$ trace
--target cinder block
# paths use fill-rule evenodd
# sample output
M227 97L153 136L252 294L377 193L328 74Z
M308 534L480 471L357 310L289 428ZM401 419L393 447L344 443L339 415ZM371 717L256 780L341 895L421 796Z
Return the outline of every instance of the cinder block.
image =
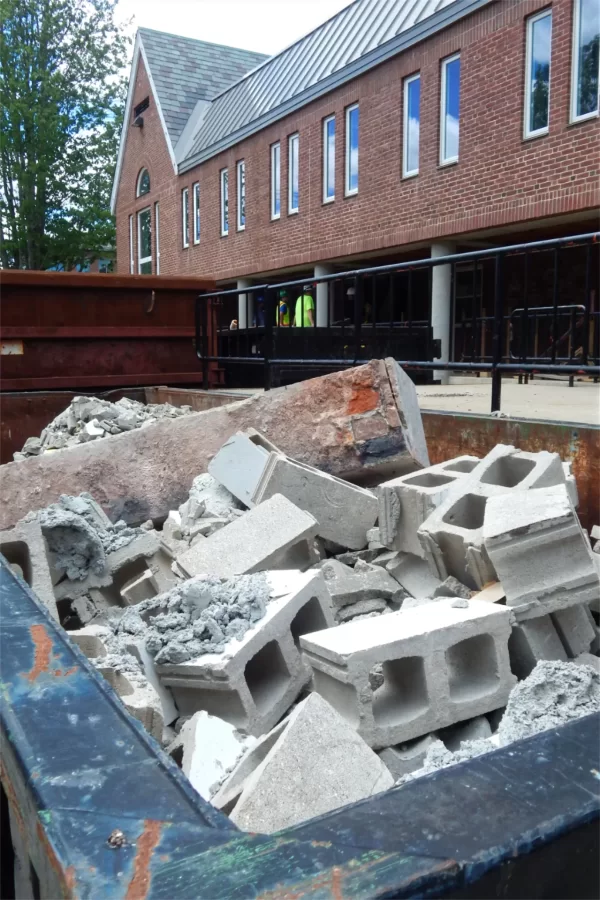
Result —
M178 567L190 577L197 574L211 574L223 577L281 568L292 568L305 569L315 561L310 545L317 533L318 525L314 517L300 509L281 495L276 495L224 528L192 547L177 558Z
M546 615L520 623L514 626L509 640L509 651L511 668L515 675L521 680L528 676L540 660L556 660L567 661L567 655L550 616Z
M418 534L425 556L442 581L450 574L472 589L482 589L489 581L499 580L483 541L483 528L486 506L489 498L505 494L517 488L521 491L558 484L564 484L565 475L559 456L544 451L534 454L515 450L512 446L499 444L462 479L456 482L446 497L419 528Z
M552 620L561 641L569 657L574 658L588 652L595 637L595 630L592 616L586 604L582 604L557 611L551 615Z
M40 526L37 521L21 521L12 529L0 533L0 551L11 567L19 566L16 574L20 574L55 620L59 622L59 618L45 540Z
M408 594L416 598L431 597L442 584L441 580L432 572L428 561L412 554L402 552L398 554L397 558L386 565L386 569Z
M245 831L272 833L344 805L355 802L392 787L393 778L380 759L322 697L312 694L290 714L286 728L263 760L246 781L240 798L231 815L232 821Z
M472 741L486 739L492 737L492 729L489 722L485 716L478 716L470 720L459 723L444 730L437 735L447 749L453 752L459 750L462 743L468 741Z
M378 756L386 766L395 780L421 768L430 746L435 742L436 734L429 734L411 741L386 748L378 752Z
M149 569L144 571L141 575L135 577L129 581L122 587L120 592L123 600L127 605L133 605L155 596L159 593L151 571Z
M314 516L318 523L318 536L354 550L363 549L367 543L367 531L373 528L378 516L378 500L371 491L362 488L279 454L271 453L256 486L251 500L257 505L277 494L281 494L297 506Z
M328 559L321 564L321 570L334 607L338 609L364 601L381 599L390 601L399 605L406 596L405 592L394 578L382 568L358 561L353 569L333 559Z
M583 653L575 659L573 661L574 664L580 666L586 665L592 668L600 674L600 657L587 652Z
M389 548L406 552L422 557L424 552L417 535L417 530L433 511L445 498L458 480L462 479L479 461L476 457L464 456L440 465L435 466L382 483L378 488L379 508L379 523L381 542Z
M269 452L253 440L251 436L238 432L228 439L209 463L208 472L233 495L247 507L253 507L256 502L253 497L269 458Z
M249 777L268 754L287 726L289 717L286 718L265 735L259 738L255 743L244 755L223 782L216 793L211 799L212 805L229 815L235 806Z
M90 659L94 659L107 656L107 651L105 641L113 635L111 629L105 626L89 625L75 631L69 631L68 636L79 648L86 657Z
M308 634L300 640L313 671L314 689L324 696L373 748L384 748L503 706L516 680L510 671L508 652L510 628L510 610L492 604L469 601L466 608L453 607L453 599L438 599L437 603L359 622L351 622L318 634ZM369 678L370 671L380 663L383 672L384 683L373 691Z
M305 573L274 573L275 576L287 576L288 592L270 600L265 616L239 640L231 639L222 653L205 655L183 663L158 665L157 670L162 683L171 688L181 715L190 715L202 709L229 722L247 734L261 735L274 726L311 678L311 671L300 652L299 639L306 633L331 627L334 623L330 600L321 572L313 570Z
M130 674L126 675L111 667L96 666L99 671L119 696L125 707L132 716L142 723L147 732L160 742L162 738L163 728L163 721L160 700L156 692L142 675L134 679Z
M513 492L489 499L486 510L483 534L486 549L495 567L505 592L507 605L512 607L519 621L592 601L600 592L600 580L590 548L569 498L566 486L562 485L522 492Z

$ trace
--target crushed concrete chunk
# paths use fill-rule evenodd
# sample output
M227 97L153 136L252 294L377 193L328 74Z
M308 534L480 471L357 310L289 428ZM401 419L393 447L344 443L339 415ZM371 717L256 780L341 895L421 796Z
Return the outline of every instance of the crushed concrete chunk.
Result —
M231 817L235 824L247 831L271 833L381 792L393 786L393 777L378 757L328 703L316 694L312 694L293 711L284 731L265 758L248 779Z
M411 741L386 748L378 752L378 756L386 766L395 780L416 770L421 769L428 751L436 738L436 734L429 734Z
M387 600L400 605L406 594L396 581L385 571L378 567L370 565L359 560L353 569L344 565L337 560L329 560L321 563L321 569L334 607L339 608L369 600Z

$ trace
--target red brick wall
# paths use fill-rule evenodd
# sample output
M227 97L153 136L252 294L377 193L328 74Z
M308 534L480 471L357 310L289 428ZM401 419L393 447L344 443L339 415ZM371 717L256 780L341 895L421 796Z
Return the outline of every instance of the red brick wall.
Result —
M600 132L599 118L569 126L572 0L501 0L278 122L184 175L174 176L154 103L146 113L144 131L130 128L118 198L118 272L128 271L128 214L145 205L134 201L136 175L142 165L148 165L152 180L151 201L161 200L161 274L194 274L223 279L435 239L597 207L600 203L598 151ZM553 15L549 135L523 141L525 17L551 4ZM439 168L440 59L461 51L460 159L457 165ZM417 178L401 179L402 78L418 70L421 74L420 170ZM360 104L359 194L344 199L344 108L357 100ZM181 249L181 188L190 186L198 179L201 186L202 237L200 245ZM336 199L332 204L322 205L322 118L336 113ZM300 132L300 214L287 216L287 135ZM281 140L281 220L270 222L270 144ZM235 163L242 158L246 160L246 231L236 232ZM221 238L219 215L219 170L229 166L229 236ZM142 66L136 83L135 104L147 95L149 86Z

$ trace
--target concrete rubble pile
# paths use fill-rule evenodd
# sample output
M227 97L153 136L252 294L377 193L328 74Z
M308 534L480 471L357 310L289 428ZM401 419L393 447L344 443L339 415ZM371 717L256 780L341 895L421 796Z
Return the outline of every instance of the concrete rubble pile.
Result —
M18 574L22 574L126 705L177 762L201 796L249 831L273 832L577 717L600 710L599 633L600 557L579 523L575 480L555 453L527 453L499 444L483 460L467 455L429 467L419 409L406 388L403 427L417 451L401 474L368 490L290 457L253 429L231 435L193 482L187 499L160 520L114 525L88 493L33 512L0 536L0 549Z
M147 405L124 397L114 403L102 398L79 396L73 399L68 407L46 426L39 437L33 436L27 439L21 451L13 453L14 461L21 461L29 457L77 446L83 443L141 428L147 427L164 418L175 418L194 412L190 406L176 407L168 403Z

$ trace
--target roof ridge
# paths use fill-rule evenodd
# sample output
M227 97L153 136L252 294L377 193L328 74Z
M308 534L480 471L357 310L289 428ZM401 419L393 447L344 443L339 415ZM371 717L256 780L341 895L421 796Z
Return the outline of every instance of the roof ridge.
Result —
M204 40L174 33L150 28L143 26L138 26L137 33L146 32L167 37L191 42L205 46L214 47L221 49L233 50L245 53L264 57L264 61L269 60L270 56L259 51L249 50L245 48L237 47Z

